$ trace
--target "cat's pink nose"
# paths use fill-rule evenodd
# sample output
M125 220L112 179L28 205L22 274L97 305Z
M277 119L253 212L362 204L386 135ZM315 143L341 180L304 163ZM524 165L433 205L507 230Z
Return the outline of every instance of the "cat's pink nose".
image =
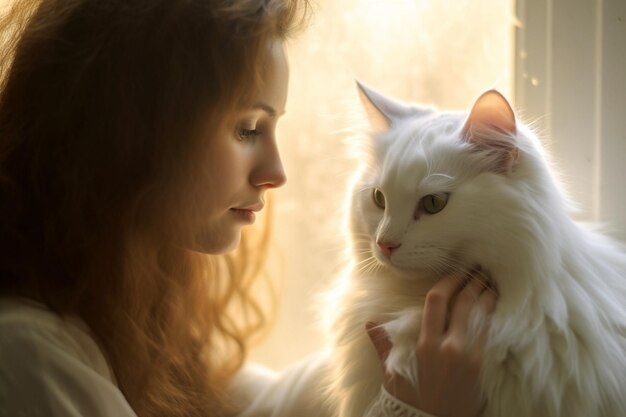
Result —
M377 240L377 244L381 249L384 254L388 257L390 257L393 251L399 247L401 246L401 244L397 244L385 241Z

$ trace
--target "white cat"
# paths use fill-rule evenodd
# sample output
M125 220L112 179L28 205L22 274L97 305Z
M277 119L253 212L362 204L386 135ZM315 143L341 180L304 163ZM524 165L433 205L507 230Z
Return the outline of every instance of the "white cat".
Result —
M360 417L382 383L381 367L364 327L367 319L383 323L395 346L386 362L389 369L416 380L414 351L425 293L443 273L482 266L495 280L500 295L491 324L482 370L482 386L488 402L484 417L626 417L626 256L620 246L609 239L574 222L568 215L569 205L551 173L539 141L529 128L518 122L507 100L495 91L487 91L476 102L470 114L445 112L403 104L359 85L359 91L374 130L366 145L367 155L354 180L349 197L349 225L352 261L335 294L330 321L335 361L332 390L342 417ZM471 323L481 322L475 311Z

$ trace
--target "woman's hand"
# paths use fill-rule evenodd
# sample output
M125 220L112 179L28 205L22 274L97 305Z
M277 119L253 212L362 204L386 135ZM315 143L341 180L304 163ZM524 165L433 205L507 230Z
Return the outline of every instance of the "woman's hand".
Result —
M482 354L486 341L488 326L483 326L480 335L469 338L468 329L470 312L475 307L482 308L488 317L493 312L496 302L496 292L480 278L473 276L469 280L461 275L452 275L443 278L435 284L426 297L419 339L416 348L418 367L419 387L415 387L405 379L386 373L385 387L388 392L400 400L421 410L439 417L477 417L485 404L480 393L480 370ZM392 346L383 328L371 322L365 326L383 364Z

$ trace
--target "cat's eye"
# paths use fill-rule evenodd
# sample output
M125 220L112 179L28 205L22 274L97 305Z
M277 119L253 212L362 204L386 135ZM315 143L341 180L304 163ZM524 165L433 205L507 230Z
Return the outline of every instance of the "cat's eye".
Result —
M383 209L385 208L385 199L384 195L381 190L377 189L379 188L374 188L373 190L372 197L375 204L379 207Z
M420 205L424 212L431 214L435 214L441 211L446 205L448 201L448 194L431 194L423 197L420 203Z

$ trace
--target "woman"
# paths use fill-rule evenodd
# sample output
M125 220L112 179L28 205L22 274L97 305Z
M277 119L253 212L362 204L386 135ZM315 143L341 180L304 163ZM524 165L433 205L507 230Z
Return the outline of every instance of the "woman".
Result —
M16 0L1 22L0 180L0 415L181 416L228 415L244 410L249 415L260 415L268 409L275 415L304 414L307 376L295 367L304 388L289 389L283 379L271 381L276 390L255 391L267 381L246 371L235 376L245 358L247 340L265 323L263 313L250 294L250 284L261 269L266 250L267 230L254 237L241 227L254 222L256 212L263 208L266 191L286 182L274 135L276 124L285 108L288 76L283 44L306 17L308 7L304 0ZM481 404L475 393L477 375L464 369L468 357L451 355L458 361L451 376L443 365L439 349L431 354L433 374L443 382L436 393L418 392L401 381L388 380L387 389L402 399L436 415L452 391L465 410L476 414ZM437 304L426 309L444 323L450 301L460 289L445 279L435 291ZM373 333L373 338L382 356L386 352L386 338ZM387 400L415 414L419 412L391 395ZM231 311L244 309L246 322L235 321ZM249 401L259 393L264 407ZM371 408L385 415L384 406Z

